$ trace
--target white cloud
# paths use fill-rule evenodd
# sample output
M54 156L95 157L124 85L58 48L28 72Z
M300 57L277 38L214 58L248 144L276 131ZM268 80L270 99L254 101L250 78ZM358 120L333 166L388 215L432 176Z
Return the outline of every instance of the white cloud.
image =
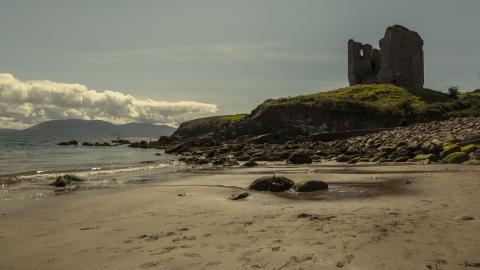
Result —
M148 99L144 100L115 91L107 90L101 92L91 89L84 85L67 83L60 83L46 80L36 81L22 81L7 73L0 73L0 127L9 127L24 128L45 121L55 119L66 119L103 120L119 124L136 121L163 124L177 125L184 121L218 112L217 105L190 101L168 102Z

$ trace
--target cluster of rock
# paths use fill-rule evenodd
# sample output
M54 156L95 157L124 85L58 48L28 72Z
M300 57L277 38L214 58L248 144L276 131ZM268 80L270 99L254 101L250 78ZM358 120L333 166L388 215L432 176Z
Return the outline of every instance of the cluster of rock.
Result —
M157 141L129 144L130 147L165 149L166 153L182 155L180 160L188 164L195 164L199 165L210 164L220 166L234 166L243 163L247 166L255 166L257 161L285 161L292 164L307 164L316 161L333 161L353 163L360 162L437 162L460 163L468 161L472 163L478 163L480 159L480 151L478 145L480 141L480 117L472 117L470 118L455 118L448 120L416 124L409 126L380 131L361 136L331 141L319 141L317 136L298 136L293 138L282 134L269 134L253 137L244 136L233 139L224 139L213 136L191 137L162 137Z
M475 118L455 118L449 120L418 124L406 127L402 127L358 137L350 138L344 141L344 145L350 146L344 152L336 157L336 161L346 161L352 163L359 161L382 162L408 162L416 161L435 162L460 163L470 160L476 160L480 159L480 153L478 149L478 144L480 144L480 117Z
M117 146L122 145L131 144L131 142L127 140L119 139L115 139L117 140L112 140L110 144L110 142L97 142L93 143L89 142L84 142L80 144L83 146L88 146L86 147L94 146L98 147L113 146ZM72 141L67 141L58 143L57 145L64 146L78 146L80 143L76 140L70 140Z
M296 192L310 192L328 189L328 184L322 181L316 180L312 180L304 181L296 183L290 179L286 177L273 175L259 178L254 181L249 185L248 189L258 191L281 192L289 190L293 188Z

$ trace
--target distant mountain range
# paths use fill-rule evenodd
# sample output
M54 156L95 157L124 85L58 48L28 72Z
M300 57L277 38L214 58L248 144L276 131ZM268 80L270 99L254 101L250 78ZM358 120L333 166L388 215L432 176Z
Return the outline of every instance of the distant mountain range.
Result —
M161 136L169 136L176 130L175 128L167 125L158 125L146 123L137 123L135 122L122 125L115 125L106 121L96 120L88 120L70 119L68 120L55 120L47 121L23 130L0 129L0 134L9 134L16 133L37 136L67 136L71 137L90 136L108 136L124 138L127 137L134 137L157 138Z

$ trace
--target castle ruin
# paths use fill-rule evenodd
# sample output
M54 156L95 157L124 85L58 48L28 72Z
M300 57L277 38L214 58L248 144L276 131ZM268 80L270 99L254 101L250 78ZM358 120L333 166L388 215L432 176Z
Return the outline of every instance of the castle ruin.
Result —
M404 27L399 25L395 25L387 28L385 35L379 42L380 49L376 49L369 45L356 42L352 39L348 41L348 76L350 85L363 84L374 84L387 83L409 88L414 88L419 89L423 88L424 80L423 41L419 34Z

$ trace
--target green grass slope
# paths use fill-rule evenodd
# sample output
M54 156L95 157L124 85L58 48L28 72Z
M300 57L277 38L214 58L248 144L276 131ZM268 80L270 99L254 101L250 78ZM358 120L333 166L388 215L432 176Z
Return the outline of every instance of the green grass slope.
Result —
M338 89L330 91L322 92L294 97L267 100L256 109L252 114L259 114L273 106L289 106L301 104L311 107L320 107L324 104L335 102L348 104L353 103L360 104L366 107L371 107L383 111L399 111L403 110L405 106L410 106L415 110L424 110L427 104L441 102L447 102L452 99L446 94L428 89L418 90L410 90L400 87L388 84L373 84L371 85L357 85Z

